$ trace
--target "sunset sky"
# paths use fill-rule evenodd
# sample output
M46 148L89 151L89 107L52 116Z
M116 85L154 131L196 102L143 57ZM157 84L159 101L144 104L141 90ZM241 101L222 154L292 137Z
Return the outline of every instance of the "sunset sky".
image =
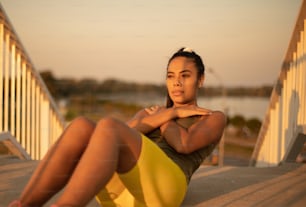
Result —
M0 0L1 4L9 18L35 66L37 70L52 70L56 78L94 78L98 80L112 78L143 83L164 83L166 66L169 57L182 46L188 46L201 55L207 68L212 69L216 75L207 72L206 79L206 85L247 86L259 86L267 84L273 84L276 80L291 37L302 1L298 0L158 0L151 1L141 0L116 0L112 1L100 0Z

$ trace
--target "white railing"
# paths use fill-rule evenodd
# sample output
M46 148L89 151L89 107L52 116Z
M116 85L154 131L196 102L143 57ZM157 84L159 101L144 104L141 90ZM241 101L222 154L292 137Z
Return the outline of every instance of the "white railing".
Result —
M40 159L46 152L49 147L58 137L64 127L64 121L46 87L39 74L37 73L33 64L22 45L7 16L3 8L0 4L0 101L1 105L0 110L0 134L9 132L33 159Z
M306 30L306 3L303 1L297 21L279 77L271 96L270 104L257 141L251 161L251 165L262 166L275 166L279 164L283 161L286 155L293 145L298 134L302 133L305 134L306 116Z

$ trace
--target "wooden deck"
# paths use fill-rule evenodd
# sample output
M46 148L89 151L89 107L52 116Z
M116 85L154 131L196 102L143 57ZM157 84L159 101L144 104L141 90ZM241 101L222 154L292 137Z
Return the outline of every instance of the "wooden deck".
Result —
M191 181L183 207L199 206L200 207L204 206L215 207L222 206L245 207L249 206L290 207L306 207L306 164L287 163L278 167L268 168L240 167L229 166L221 167L203 166L198 170ZM6 207L10 201L17 198L38 162L32 161L25 161L6 156L0 158L0 207ZM95 207L99 205L93 200L88 206Z

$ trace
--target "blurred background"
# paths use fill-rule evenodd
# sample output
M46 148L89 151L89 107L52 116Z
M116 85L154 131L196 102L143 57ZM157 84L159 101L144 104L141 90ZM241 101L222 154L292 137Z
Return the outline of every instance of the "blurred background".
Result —
M255 1L247 0L186 1L180 0L133 1L69 0L61 1L29 0L25 1L11 0L0 0L17 33L67 121L79 115L85 115L96 121L104 116L113 116L125 121L141 108L153 105L164 105L166 92L164 83L166 66L169 57L180 48L186 46L195 50L203 59L206 66L206 75L205 86L200 90L199 106L224 111L228 117L228 125L224 134L224 164L247 165L253 150L259 130L267 109L272 88L279 73L302 0L259 0ZM218 164L218 157L207 160L207 164Z

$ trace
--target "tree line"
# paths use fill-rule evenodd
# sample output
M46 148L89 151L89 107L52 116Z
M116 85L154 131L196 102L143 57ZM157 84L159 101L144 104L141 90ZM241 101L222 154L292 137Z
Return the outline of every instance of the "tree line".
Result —
M166 86L163 84L157 85L159 84L144 83L128 82L116 79L107 79L100 81L93 79L86 78L78 80L71 78L59 78L55 77L51 71L41 71L40 74L51 94L51 95L57 99L73 96L79 96L91 94L104 94L127 93L154 93L160 95L166 95ZM199 96L220 96L224 95L229 96L249 96L266 97L270 97L273 87L271 86L249 87L216 87L206 86L201 88L199 92Z

